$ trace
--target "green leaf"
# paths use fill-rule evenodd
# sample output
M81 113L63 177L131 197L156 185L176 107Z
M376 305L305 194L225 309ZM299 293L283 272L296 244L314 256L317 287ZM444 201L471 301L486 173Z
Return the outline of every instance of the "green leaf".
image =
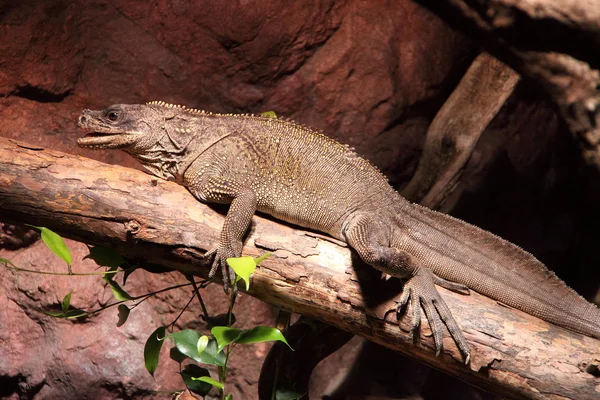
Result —
M245 282L246 290L250 289L249 288L250 282L250 276L254 271L257 265L254 259L248 256L243 256L245 257L229 258L226 260L228 265L234 270L238 277L242 279Z
M76 308L72 308L65 312L61 309L60 311L49 310L37 309L36 310L46 315L56 318L70 319L74 319L82 317L86 317L88 314L84 311ZM62 304L61 307L62 309Z
M62 311L44 310L38 310L40 311L44 314L52 317L59 318L66 318L65 313L61 310Z
M246 331L238 337L235 341L240 344L244 344L257 343L268 341L280 341L284 343L293 350L281 332L276 328L264 326L258 326Z
M118 307L118 320L117 327L124 325L127 320L130 313L130 309L125 305L121 303Z
M269 118L277 118L277 114L273 111L266 111L261 113L261 116Z
M187 364L181 373L183 379L185 383L189 390L203 397L207 395L212 388L212 384L209 382L205 382L199 378L206 377L211 378L208 370L204 368L198 366L194 364Z
M229 394L225 397L225 400L233 400L233 396L231 393Z
M47 228L30 225L26 224L29 226L38 229L41 233L41 237L43 241L50 250L56 255L65 261L69 267L72 265L72 260L70 252L63 240L59 235Z
M169 334L166 338L169 338L173 340L177 349L183 354L191 358L194 358L198 356L197 345L198 341L201 337L200 333L194 330L190 329L180 331Z
M124 258L118 253L114 249L102 246L92 246L94 247L88 245L89 253L82 259L91 259L97 264L101 266L116 268L122 265L126 262Z
M254 259L256 265L258 265L268 257L272 255L274 253L270 252L268 252L259 257Z
M62 302L61 305L62 314L65 316L66 316L69 309L72 291L71 291L64 297Z
M69 309L64 316L65 318L70 319L74 319L87 316L87 314L85 311L77 309Z
M220 351L231 342L235 342L237 338L245 332L244 330L236 328L232 328L224 326L216 326L211 329L211 333L217 341L218 345L218 350Z
M159 327L150 335L145 344L144 349L144 358L145 366L149 373L153 376L158 364L159 356L161 348L163 344L163 340L166 332L164 327Z
M201 336L199 332L189 329L173 333L167 336L173 340L178 350L187 357L189 357L198 362L203 363L220 366L225 366L225 354L219 351L216 340L210 338L207 345L202 353L198 353L198 342Z
M200 337L197 343L197 350L198 354L202 353L206 348L208 344L209 340L208 336L204 335Z
M125 290L120 287L117 282L116 282L109 276L104 276L103 279L108 283L112 290L113 296L119 301L126 301L134 299L125 291Z
M202 363L224 367L226 363L226 357L224 353L218 350L218 346L216 340L210 338L206 347L203 352L198 354L199 355L193 359L196 361Z
M191 378L194 380L198 381L205 382L222 390L224 388L224 384L214 379L209 376L201 376L203 377L195 378Z
M250 289L249 288L250 282L250 278L251 274L255 271L257 265L273 253L267 253L255 259L251 257L247 257L230 258L226 260L228 264L235 272L237 276L236 282L241 279L245 282L246 290Z

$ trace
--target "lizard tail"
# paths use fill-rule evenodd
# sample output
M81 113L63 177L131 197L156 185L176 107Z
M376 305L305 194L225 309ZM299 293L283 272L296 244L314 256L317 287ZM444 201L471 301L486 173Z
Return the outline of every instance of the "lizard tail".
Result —
M427 265L434 273L442 278L463 284L475 291L507 305L552 323L583 334L600 339L600 310L595 304L590 303L569 287L532 255L519 247L491 233L447 215L420 206L402 207L403 219L407 216L411 219L412 232L408 233L410 240L426 246L433 252L438 261ZM440 256L445 261L439 262Z

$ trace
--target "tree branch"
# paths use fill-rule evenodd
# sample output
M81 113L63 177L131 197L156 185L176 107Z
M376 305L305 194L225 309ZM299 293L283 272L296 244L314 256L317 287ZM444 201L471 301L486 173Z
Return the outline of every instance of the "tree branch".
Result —
M393 313L384 318L386 309L394 304L392 296L384 297L385 293L397 293L399 287L396 280L378 281L374 270L358 262L349 249L310 233L257 216L243 250L244 254L255 256L267 250L276 251L254 273L249 294L281 308L319 319L405 354L481 387L512 398L548 398L595 399L597 380L592 374L600 352L600 341L567 331L501 305L475 293L467 297L439 289L465 333L472 350L472 364L465 366L452 340L445 336L443 354L436 358L426 321L419 343L413 344L407 331L409 317L398 327ZM198 265L199 255L217 243L223 216L194 199L184 188L174 183L162 181L136 170L106 164L6 139L0 138L0 219L18 221L47 227L75 240L112 246L126 256L204 277L208 269Z
M480 53L473 62L455 89L438 112L429 127L418 167L411 180L402 193L407 199L433 209L439 209L441 205L455 188L459 181L466 165L480 137L513 91L519 79L519 75L510 68L487 53Z
M458 28L467 31L474 37L482 40L488 51L523 75L538 83L557 106L568 127L580 142L583 158L600 170L600 0L420 0L418 0Z

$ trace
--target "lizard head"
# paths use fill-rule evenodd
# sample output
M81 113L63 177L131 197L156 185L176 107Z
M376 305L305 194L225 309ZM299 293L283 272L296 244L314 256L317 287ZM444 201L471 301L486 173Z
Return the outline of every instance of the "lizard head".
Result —
M78 126L89 132L86 136L77 140L78 146L94 149L126 149L156 142L158 133L156 128L164 125L165 117L153 107L137 104L120 104L111 106L103 110L83 110L78 119Z
M198 136L192 135L192 129L198 118L210 114L200 110L192 110L180 105L175 105L159 101L142 104L121 104L113 105L103 110L83 110L78 119L78 125L88 132L86 136L79 138L77 142L80 147L92 149L121 149L138 159L149 172L164 179L179 179L187 167L186 158L190 153L194 156L193 150L199 147L189 146Z

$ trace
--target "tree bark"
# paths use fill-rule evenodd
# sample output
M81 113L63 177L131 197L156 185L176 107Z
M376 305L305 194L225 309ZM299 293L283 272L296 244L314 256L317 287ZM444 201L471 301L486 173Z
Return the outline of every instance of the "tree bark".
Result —
M556 105L569 128L580 142L583 158L590 164L600 170L600 0L418 0L433 10L442 18L459 29L468 31L471 37L480 39L488 51L513 68L523 76L532 79L545 91Z
M407 330L409 317L398 326L394 313L385 315L400 287L397 280L379 281L373 269L359 262L349 248L327 238L256 216L243 250L244 255L256 256L268 250L276 254L263 262L253 275L249 294L283 309L319 319L400 352L483 388L511 398L546 399L550 398L585 399L598 398L597 366L600 361L600 341L570 332L518 311L510 309L475 293L465 296L439 289L465 333L472 350L471 364L465 366L455 345L447 335L444 339L445 350L436 358L428 326L424 320L420 341L413 343ZM170 267L193 275L206 276L208 269L200 264L200 255L217 243L224 215L198 202L182 187L172 182L163 181L136 170L106 164L6 139L0 138L0 219L12 222L17 221L50 228L67 237L84 242L112 246L124 255L148 263Z

